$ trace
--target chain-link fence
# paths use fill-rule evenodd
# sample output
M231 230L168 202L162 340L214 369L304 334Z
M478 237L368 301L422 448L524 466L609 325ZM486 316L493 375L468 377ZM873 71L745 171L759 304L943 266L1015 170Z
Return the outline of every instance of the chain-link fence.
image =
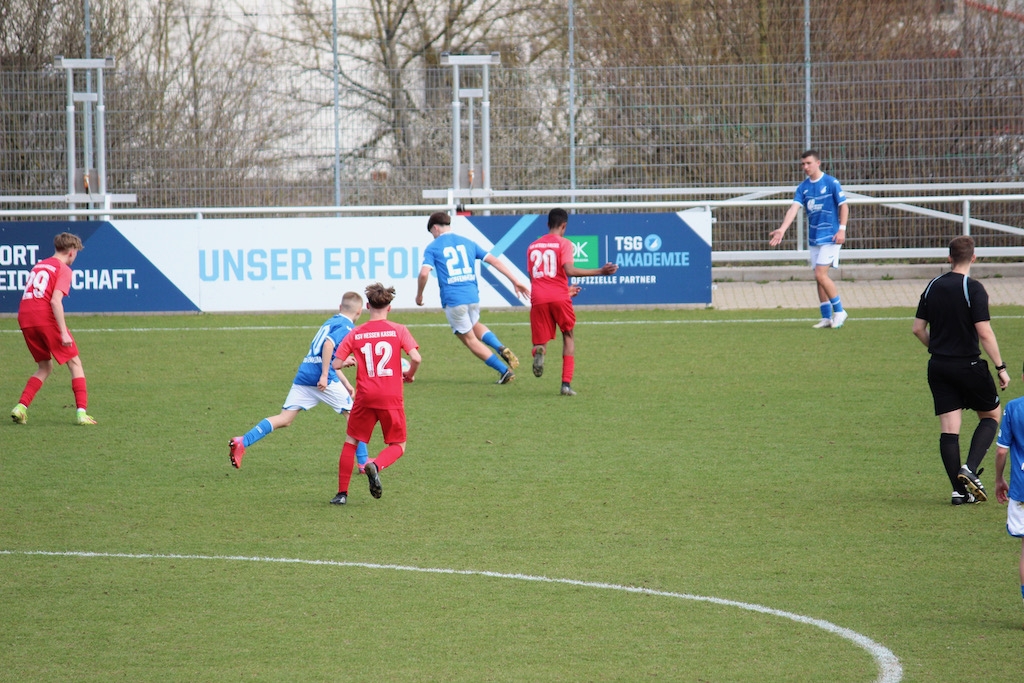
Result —
M336 108L331 74L315 71L237 70L214 89L199 91L152 84L130 70L106 73L107 189L137 195L139 207L320 206L335 204L336 143L342 205L419 204L425 189L442 189L452 184L451 69L437 65L400 72L376 71L353 75L373 90L341 89ZM796 185L802 178L798 157L804 147L806 99L803 65L601 68L578 69L501 66L491 68L491 187L503 190L590 188L706 188ZM821 150L825 169L846 184L1024 181L1024 66L1017 57L814 64L810 122L812 145ZM65 71L49 69L32 72L0 71L0 195L66 194ZM959 228L954 223L879 206L859 206L851 218L850 247L943 246ZM784 209L719 209L715 230L716 250L762 248L768 227L776 227ZM1022 206L1012 203L975 204L973 216L998 223L1019 225ZM480 102L461 100L464 136L474 112L476 163L480 161ZM975 235L986 246L1020 245L1022 239L980 228ZM480 73L465 68L459 81L462 88L479 88ZM82 102L76 112L81 168ZM469 138L462 141L463 160L468 162ZM959 213L962 207L953 203L941 209ZM8 202L7 208L37 208Z

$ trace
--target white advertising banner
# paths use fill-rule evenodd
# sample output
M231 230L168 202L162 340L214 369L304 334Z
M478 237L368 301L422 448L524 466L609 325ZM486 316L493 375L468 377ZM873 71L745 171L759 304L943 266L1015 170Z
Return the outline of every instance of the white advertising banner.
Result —
M363 292L366 286L377 281L396 288L395 308L416 308L415 297L423 250L432 239L426 229L427 217L349 217L333 218L113 221L114 227L203 312L327 310L336 309L345 291ZM500 292L482 276L479 281L482 306L509 306L508 291ZM494 246L464 217L453 219L453 230L489 250ZM424 307L440 308L440 299L436 279L432 277L424 293ZM529 281L517 266L501 257L523 282Z

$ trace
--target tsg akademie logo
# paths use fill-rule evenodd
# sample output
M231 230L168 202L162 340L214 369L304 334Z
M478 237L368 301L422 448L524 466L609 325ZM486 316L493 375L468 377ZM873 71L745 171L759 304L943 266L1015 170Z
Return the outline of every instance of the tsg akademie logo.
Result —
M621 267L684 267L689 265L689 252L679 251L663 252L664 244L660 235L652 233L646 236L638 235L621 235L613 236L617 253L615 263Z

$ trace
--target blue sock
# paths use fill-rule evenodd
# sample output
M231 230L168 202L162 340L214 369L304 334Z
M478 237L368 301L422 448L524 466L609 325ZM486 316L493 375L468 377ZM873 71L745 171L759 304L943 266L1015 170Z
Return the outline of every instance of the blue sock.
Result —
M1021 586L1022 598L1024 598L1024 585Z
M366 443L362 442L357 442L356 456L358 465L361 466L365 465L368 459L368 451Z
M495 354L493 354L485 361L487 365L496 370L498 373L503 375L508 369L507 365Z
M268 419L263 419L243 436L243 446L248 447L268 435L273 431L273 427Z
M501 349L503 345L501 343L493 332L489 330L480 340L492 348L497 351Z
M820 309L822 318L825 319L831 318L832 314L832 304L829 302L820 302Z
M838 295L829 301L833 309L836 313L844 311L840 299Z

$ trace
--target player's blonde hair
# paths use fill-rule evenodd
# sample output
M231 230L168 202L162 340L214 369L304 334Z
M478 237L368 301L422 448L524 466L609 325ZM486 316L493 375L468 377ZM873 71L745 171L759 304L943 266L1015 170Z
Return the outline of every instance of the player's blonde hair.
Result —
M343 313L350 314L358 312L362 309L363 303L362 297L358 292L352 291L348 291L343 296L341 302L340 309Z
M55 250L59 253L65 253L73 249L80 251L84 248L82 241L77 235L68 232L64 232L55 236L54 241Z

